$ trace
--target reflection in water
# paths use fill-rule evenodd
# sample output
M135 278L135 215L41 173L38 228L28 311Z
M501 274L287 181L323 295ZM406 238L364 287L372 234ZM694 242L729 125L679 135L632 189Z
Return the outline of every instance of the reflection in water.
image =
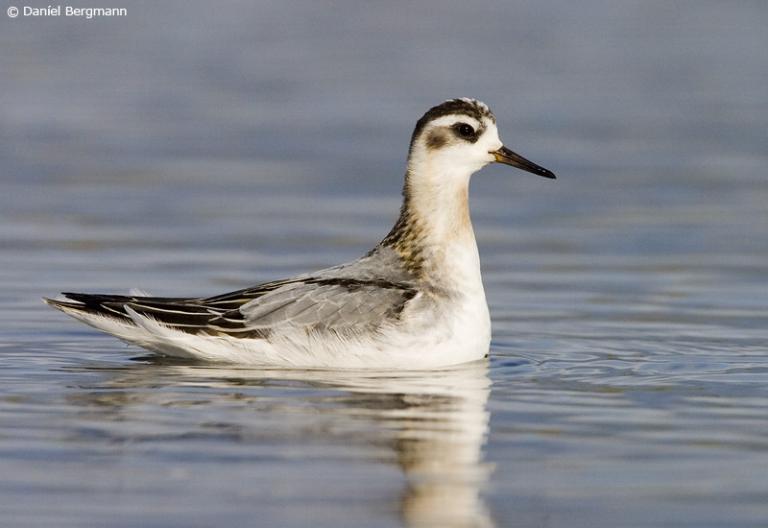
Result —
M366 430L375 429L379 440L394 451L394 458L406 478L406 486L398 500L403 521L408 526L481 527L494 525L479 494L491 468L482 461L482 449L488 433L489 415L486 407L491 385L487 361L429 372L338 371L225 368L169 363L153 359L150 363L110 372L115 375L98 385L98 390L82 392L72 396L82 408L84 404L90 414L96 406L101 421L122 421L133 407L157 395L156 390L194 388L197 397L205 390L206 403L214 409L224 390L285 384L290 387L313 388L310 400L325 392L344 391L344 398L332 397L333 406L324 401L315 410L338 421L347 420L351 414L367 420ZM277 414L286 411L285 407L267 407L266 412ZM242 404L251 406L258 403L258 396ZM304 389L295 398L308 398ZM293 402L306 406L306 400ZM323 435L333 434L320 428ZM172 401L161 405L175 405Z

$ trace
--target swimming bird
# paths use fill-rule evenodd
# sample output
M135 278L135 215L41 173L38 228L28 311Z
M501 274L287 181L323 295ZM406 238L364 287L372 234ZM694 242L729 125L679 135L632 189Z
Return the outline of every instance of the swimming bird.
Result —
M63 293L64 299L44 299L48 304L89 325L161 355L227 363L294 368L358 368L427 369L474 361L488 356L492 326L481 277L479 257L468 205L470 176L488 164L496 162L516 167L553 180L556 175L505 147L500 140L494 115L484 103L467 97L445 101L427 111L417 122L410 141L400 214L393 228L370 252L355 261L287 279L279 280L211 297L179 298Z

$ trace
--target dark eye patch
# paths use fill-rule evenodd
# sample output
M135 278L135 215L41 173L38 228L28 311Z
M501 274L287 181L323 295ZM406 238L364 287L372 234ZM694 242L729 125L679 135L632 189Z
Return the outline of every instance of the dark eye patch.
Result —
M426 142L428 148L432 150L438 149L444 146L449 140L449 136L443 131L437 130L433 130L428 136Z

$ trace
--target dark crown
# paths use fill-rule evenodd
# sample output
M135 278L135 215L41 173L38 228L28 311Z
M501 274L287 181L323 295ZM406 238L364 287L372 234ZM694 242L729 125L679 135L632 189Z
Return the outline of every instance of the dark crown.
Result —
M417 122L411 138L411 147L428 123L443 116L456 114L469 116L481 123L483 117L489 118L495 124L495 118L488 106L481 102L473 99L465 98L448 100L428 110Z

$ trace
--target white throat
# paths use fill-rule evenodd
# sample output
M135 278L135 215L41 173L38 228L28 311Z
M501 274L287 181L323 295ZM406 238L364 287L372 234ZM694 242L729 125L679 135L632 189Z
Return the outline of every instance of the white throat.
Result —
M446 157L420 156L417 151L410 156L405 185L406 205L409 218L415 227L425 273L430 281L447 289L458 291L465 295L477 296L485 304L480 267L479 255L469 211L469 184L473 169L451 162Z
M430 245L440 245L460 241L474 245L475 241L469 210L469 184L473 171L442 158L414 153L410 159L405 183L408 206L416 221L425 229L426 242Z

